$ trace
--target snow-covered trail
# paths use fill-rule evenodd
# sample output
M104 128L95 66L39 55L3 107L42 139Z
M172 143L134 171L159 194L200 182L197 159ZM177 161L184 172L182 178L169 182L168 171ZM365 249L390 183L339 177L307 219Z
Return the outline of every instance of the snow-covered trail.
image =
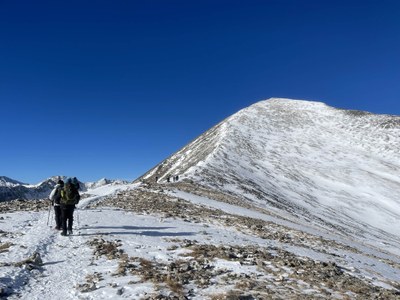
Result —
M85 243L86 239L80 236L62 237L59 232L46 226L45 218L40 218L36 224L32 224L32 231L41 233L42 239L38 241L38 248L36 251L42 255L43 265L44 272L32 278L24 289L23 294L19 299L36 299L31 296L36 294L38 299L60 297L60 298L73 299L78 296L75 287L79 282L82 282L86 274L83 270L87 267L88 261L92 251ZM28 240L31 232L27 232L26 236ZM75 232L77 231L77 227L75 227Z
M0 268L0 289L4 296L9 294L8 299L44 300L71 299L117 299L117 288L124 287L124 298L133 299L140 299L156 291L151 282L142 282L137 276L131 275L120 277L112 276L118 267L118 260L94 256L94 248L90 246L88 242L98 239L121 242L121 249L131 257L143 258L151 261L170 262L180 258L181 250L171 250L171 246L175 245L177 239L183 240L189 239L212 244L231 244L250 245L266 243L262 239L245 235L233 229L215 226L210 226L200 223L188 223L178 219L169 219L161 220L159 216L139 215L122 210L110 208L100 209L79 209L75 211L74 234L66 237L61 236L59 232L47 225L48 211L32 212L18 212L2 214L0 225L1 231L8 234L1 236L1 243L12 241L13 245L7 251L0 253L0 262L18 263L28 258L35 252L40 254L43 265L30 271L27 267L4 266ZM78 287L87 283L87 276L101 274L102 280L98 282L95 289L84 293ZM51 221L52 227L55 221Z
M74 235L65 237L60 235L60 232L53 229L46 225L48 216L48 212L26 212L6 214L2 217L10 222L2 222L1 227L3 231L12 233L15 246L10 247L9 251L0 255L2 262L16 263L26 259L36 252L40 254L44 265L31 271L24 267L3 267L1 271L2 285L12 286L12 294L7 299L93 299L106 298L107 292L104 288L105 295L93 296L79 292L76 287L80 284L84 284L86 276L94 273L99 265L93 263L93 249L86 243L94 238L106 237L121 238L125 235L137 236L126 244L132 246L138 246L142 250L143 243L141 236L146 229L152 230L146 234L159 240L163 235L158 229L168 229L168 226L147 226L143 224L143 220L121 211L111 210L106 211L94 210L76 210L74 215L75 219L74 226ZM104 261L100 269L107 268L106 273L115 271L116 263L108 263ZM172 236L179 236L183 233L168 233ZM151 225L156 220L151 220Z
M77 260L76 257L85 257L84 252L89 250L86 246L81 246L84 242L83 237L61 237L59 231L50 228L47 224L48 212L23 212L19 213L6 214L5 218L11 221L6 223L14 226L11 228L2 224L2 230L13 233L15 246L9 248L9 252L2 254L2 261L9 259L8 262L15 263L22 261L30 257L35 252L39 253L44 265L29 272L26 267L9 268L8 272L3 273L2 277L14 282L13 289L14 296L8 297L11 299L44 299L56 298L62 295L67 299L75 297L74 286L84 275L81 270L86 261L84 260ZM75 238L72 243L70 238Z
M282 243L278 241L266 239L240 231L234 226L225 226L218 222L187 222L179 218L162 218L158 215L139 214L117 208L105 207L94 209L88 208L88 204L101 200L107 193L99 189L99 193L82 200L74 214L74 235L65 237L54 229L54 215L51 209L50 225L47 224L48 211L27 211L4 213L0 216L0 245L12 243L4 252L0 246L0 297L7 295L7 299L59 300L80 299L88 300L107 299L145 299L157 292L157 287L150 281L145 281L138 275L129 273L123 276L114 276L121 260L103 255L96 255L94 241L113 243L131 259L138 259L167 264L182 260L181 253L187 253L187 249L182 248L179 241L190 240L201 244L251 246L257 245L270 249L281 249L300 256L326 262L333 261L359 276L373 279L377 285L390 287L384 283L388 280L397 282L400 277L400 270L385 261L381 261L378 257L388 258L398 263L398 257L377 252L354 241L348 245L361 249L361 253L356 253L342 249L335 249L329 246L322 252L312 248ZM279 222L267 215L254 211L175 190L173 195L198 205L220 210L230 214L240 215L256 219ZM229 268L234 274L257 273L256 269L237 263L217 260L212 263L217 267ZM43 264L31 270L25 265L21 267L13 265L30 257L36 252L40 254ZM197 290L195 300L208 299L206 295L216 291L205 288ZM293 226L301 231L306 228Z

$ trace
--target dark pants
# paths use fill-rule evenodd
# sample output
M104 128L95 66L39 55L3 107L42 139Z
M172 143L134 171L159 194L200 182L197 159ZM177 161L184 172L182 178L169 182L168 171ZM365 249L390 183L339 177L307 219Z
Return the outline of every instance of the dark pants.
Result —
M59 229L61 229L62 225L61 207L60 205L56 205L54 206L55 218L56 228Z
M63 233L66 233L68 229L68 231L72 231L73 221L73 214L75 206L76 205L61 205L61 221ZM67 223L68 221L68 225Z

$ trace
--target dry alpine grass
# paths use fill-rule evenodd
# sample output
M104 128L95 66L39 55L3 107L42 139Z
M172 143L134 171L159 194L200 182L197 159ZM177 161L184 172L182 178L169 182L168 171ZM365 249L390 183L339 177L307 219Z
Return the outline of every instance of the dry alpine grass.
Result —
M14 244L10 242L5 242L7 243L0 244L0 253L7 252L8 252L10 247L14 245Z

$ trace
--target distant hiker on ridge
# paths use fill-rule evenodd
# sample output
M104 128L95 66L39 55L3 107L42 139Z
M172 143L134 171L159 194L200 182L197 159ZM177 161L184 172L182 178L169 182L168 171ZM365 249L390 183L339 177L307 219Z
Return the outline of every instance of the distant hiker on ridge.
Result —
M62 230L61 235L66 236L67 234L67 229L70 236L72 234L73 218L74 209L76 204L78 204L80 197L78 190L72 179L68 178L65 183L64 187L61 191L61 216ZM67 223L68 220L68 225Z
M50 194L49 197L54 207L55 217L55 222L56 224L55 229L57 230L61 230L61 208L60 204L61 198L61 190L62 190L64 186L64 182L60 179Z

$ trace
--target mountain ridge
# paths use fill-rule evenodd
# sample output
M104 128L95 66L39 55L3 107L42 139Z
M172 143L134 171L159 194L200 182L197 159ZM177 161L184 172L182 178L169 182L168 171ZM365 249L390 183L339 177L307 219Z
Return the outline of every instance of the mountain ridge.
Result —
M5 176L0 176L0 202L13 200L20 199L30 200L39 199L45 199L47 198L59 179L61 178L65 179L65 176L53 176L46 179L36 184L29 184L23 183ZM107 178L102 178L97 181L84 183L80 181L80 190L83 192L87 192L88 190L97 188L105 185L112 184L127 184L127 181L106 179Z
M20 185L24 185L26 184L19 181L12 179L6 176L0 176L0 187L3 186L11 186Z
M191 182L216 190L232 194L258 206L295 219L303 223L313 222L322 227L335 229L370 243L379 244L383 234L388 241L395 241L392 245L394 250L400 242L400 227L396 220L400 218L400 179L397 174L400 169L399 151L400 147L400 117L389 115L376 115L365 112L349 111L330 107L323 103L273 98L269 100L258 102L227 118L152 169L141 178L152 183L157 179L165 184L167 177L179 176L180 180Z
M396 189L399 183L397 154L396 126L380 126L392 118L337 110L321 104L280 101L259 104L229 117L171 156L131 184L108 184L88 191L76 207L73 236L65 237L49 228L48 200L0 202L4 218L1 256L4 262L0 271L0 295L14 299L55 299L61 294L71 298L110 299L117 297L133 299L320 299L400 299L400 242L396 230L398 215ZM376 129L387 131L389 138L383 145ZM376 145L368 143L371 139L377 141Z

